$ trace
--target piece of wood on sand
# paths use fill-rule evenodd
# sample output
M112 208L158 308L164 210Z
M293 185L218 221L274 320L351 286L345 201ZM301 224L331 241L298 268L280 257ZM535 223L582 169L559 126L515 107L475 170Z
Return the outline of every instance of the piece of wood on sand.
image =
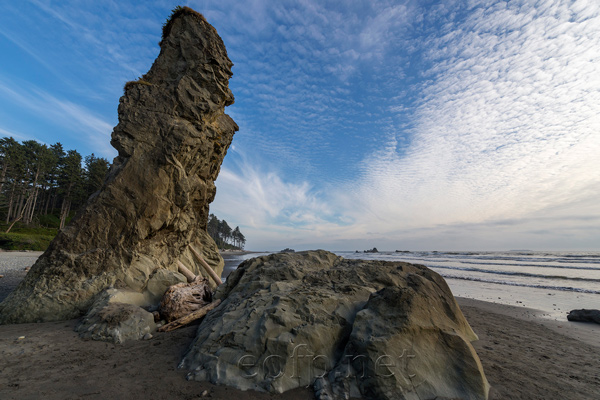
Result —
M177 329L205 316L209 311L217 307L221 302L220 298L217 300L208 304L190 314L178 319L163 326L158 329L159 332L168 332Z
M163 296L162 300L159 307L159 311L162 318L169 322L176 320L192 313L208 304L212 301L212 291L207 279L198 276L191 283L180 283L169 287Z
M190 244L190 246L189 247L192 253L200 263L203 267L204 269L216 284L218 286L222 284L223 283L219 276L216 273L206 262L197 250Z

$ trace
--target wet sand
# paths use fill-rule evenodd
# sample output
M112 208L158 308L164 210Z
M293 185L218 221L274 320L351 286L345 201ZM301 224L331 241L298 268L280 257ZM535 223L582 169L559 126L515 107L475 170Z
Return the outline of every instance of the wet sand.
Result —
M157 333L151 340L126 343L122 345L82 340L73 330L77 320L62 322L0 326L0 399L143 399L193 399L200 398L223 399L314 399L311 389L302 388L279 395L254 392L245 392L198 382L189 382L185 379L186 371L176 369L179 361L196 334L197 324L168 333ZM481 360L487 377L491 385L490 399L600 399L600 336L586 333L591 331L587 325L545 320L537 315L535 310L459 298L461 309L480 339L473 344ZM0 277L0 288L11 289L16 280L7 281Z
M565 320L564 324L535 317L535 310L526 310L522 308L460 298L458 300L462 311L479 338L473 345L481 360L486 375L491 386L490 399L494 400L499 399L600 399L600 336L591 336L587 334L590 330ZM576 339L577 335L586 337L588 343Z

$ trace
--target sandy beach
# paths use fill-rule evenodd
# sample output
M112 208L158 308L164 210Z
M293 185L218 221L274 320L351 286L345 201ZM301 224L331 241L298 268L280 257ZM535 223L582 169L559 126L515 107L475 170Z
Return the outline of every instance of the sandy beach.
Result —
M62 322L0 326L0 399L135 399L139 398L166 399L191 399L195 398L230 399L234 397L248 399L314 399L310 388L301 388L281 395L253 392L243 392L206 383L188 382L185 378L186 372L176 367L196 333L197 324L168 333L157 333L151 340L126 343L122 345L82 340L73 330L77 320ZM480 340L473 344L482 362L487 378L491 385L490 399L600 399L600 338L589 325L541 319L536 310L498 304L463 298L457 298L462 310ZM0 275L0 300L13 288L20 278L28 261L35 260L36 253L0 253Z

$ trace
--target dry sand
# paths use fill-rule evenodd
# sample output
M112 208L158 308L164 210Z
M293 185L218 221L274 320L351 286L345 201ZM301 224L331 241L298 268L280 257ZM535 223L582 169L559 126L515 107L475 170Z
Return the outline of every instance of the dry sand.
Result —
M0 326L0 399L192 399L203 398L202 393L207 390L207 398L228 400L237 399L314 399L311 389L303 388L280 395L252 392L243 392L206 383L188 382L185 378L186 372L177 369L177 365L196 333L197 324L169 333L158 333L150 340L117 345L80 339L73 330L77 321ZM458 299L462 310L480 339L474 346L481 359L488 379L491 385L490 399L600 399L600 337L588 334L591 330L565 321L562 325L536 318L536 311L467 299ZM0 277L0 293L12 290L17 279L5 280ZM586 343L574 338L584 338Z

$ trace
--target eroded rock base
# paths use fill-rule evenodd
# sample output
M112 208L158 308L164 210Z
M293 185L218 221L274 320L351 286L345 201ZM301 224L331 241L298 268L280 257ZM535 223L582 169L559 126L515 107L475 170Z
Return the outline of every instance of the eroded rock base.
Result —
M397 262L346 260L324 250L290 254L277 254L248 260L230 275L226 283L217 290L215 297L222 300L222 304L206 316L199 328L197 337L179 367L191 369L189 378L237 388L281 393L294 388L315 384L316 395L321 399L344 399L354 396L376 399L414 399L437 398L486 399L489 387L478 358L470 342L478 339L465 319L445 281L440 275L423 266Z

